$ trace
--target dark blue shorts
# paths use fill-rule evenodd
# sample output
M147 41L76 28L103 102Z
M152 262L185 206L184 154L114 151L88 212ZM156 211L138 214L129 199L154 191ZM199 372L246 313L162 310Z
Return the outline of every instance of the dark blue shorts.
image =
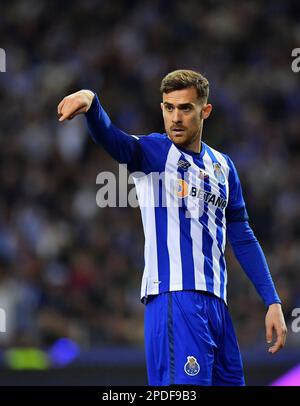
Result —
M145 309L145 344L147 368L149 385L162 386L176 384L225 386L240 386L245 384L241 357L231 319L226 305L223 300L204 292L190 291L180 291L176 292L168 292L149 297Z

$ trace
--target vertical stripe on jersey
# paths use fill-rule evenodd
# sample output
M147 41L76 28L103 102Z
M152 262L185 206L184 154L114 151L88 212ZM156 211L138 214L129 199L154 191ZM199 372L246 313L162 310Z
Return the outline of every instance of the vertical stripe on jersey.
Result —
M214 277L213 250L213 239L211 235L209 216L208 212L209 210L208 202L204 202L204 211L201 217L201 221L203 225L202 240L202 246L204 258L204 272L206 284L206 290L214 294ZM198 159L198 165L208 173L208 169L204 162L205 155L207 154L206 149L205 150L203 157ZM210 179L204 183L203 181L204 189L207 192L211 192ZM195 158L193 159L196 165Z
M154 280L151 281L152 284L157 284L160 292L164 292L169 290L170 282L170 266L169 251L167 247L168 235L168 222L167 207L164 207L163 196L163 187L164 187L162 179L159 179L158 185L154 187L155 202L158 202L158 207L155 207L155 218L156 230L158 231L156 235L157 256L158 266L158 277L156 281Z
M221 279L220 296L226 303L226 298L227 294L226 290L227 280L227 272L225 258L226 232L226 220L224 215L222 211L218 208L216 211L216 223L218 227L218 233L217 237L218 245L221 244L221 247L220 247L222 254L220 258ZM221 164L224 174L227 180L228 180L229 176L229 167L227 162L223 155L214 149L209 147L207 150L213 162L217 162ZM228 200L229 194L229 185L228 181L225 184L218 183L219 188L222 193L226 196L226 200Z
M192 253L194 265L194 272L195 290L206 290L206 284L204 270L204 256L202 251L203 249L203 240L202 242L203 227L197 218L193 218L190 222L190 234L192 242ZM192 175L192 179L197 179L199 173L198 166L196 167L191 156L187 154L184 154L185 158L191 165L189 171Z
M182 271L180 237L180 232L179 209L176 196L174 196L174 191L167 190L166 193L167 217L167 241L170 263L169 269L170 271L170 290L182 290ZM176 179L177 175L177 163L181 155L178 149L173 144L170 148L167 158L165 168L165 173L166 177L165 182L166 188L170 188L170 177Z
M159 291L158 284L156 286L150 283L151 281L158 280L158 269L157 246L157 241L156 237L158 229L157 229L155 220L155 203L154 194L153 173L139 178L134 178L135 185L140 207L145 237L145 246L144 250L145 260L145 265L142 282L141 293L141 297L146 296L149 292L156 295Z
M189 206L190 198L189 196L183 198L181 202L182 204L179 210L180 234L180 247L182 270L182 281L183 289L190 289L195 287L194 265L193 250L193 240L191 236L191 224L193 221L190 216L191 214L188 210ZM178 167L177 171L181 179L185 179L189 184L190 180L188 177L192 174L185 171Z
M210 205L209 209L212 215L208 217L210 218L208 225L208 227L213 237L212 254L213 259L214 279L214 294L220 297L222 293L222 287L221 289L224 267L225 269L222 248L223 234L222 225L222 221L223 214L221 209L214 205ZM213 167L213 163L217 162L212 155L211 151L207 147L207 153L204 158L204 162L207 167ZM220 193L220 184L215 177L214 182L218 183L219 191Z

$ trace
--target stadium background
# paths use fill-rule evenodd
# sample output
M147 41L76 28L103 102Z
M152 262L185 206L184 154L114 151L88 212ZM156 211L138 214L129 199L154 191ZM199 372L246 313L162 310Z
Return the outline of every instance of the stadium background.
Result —
M96 206L96 177L99 172L109 170L118 173L118 165L88 137L83 118L59 125L55 107L64 95L82 88L95 89L116 125L134 135L163 130L159 88L161 79L168 71L179 68L192 68L205 74L210 82L213 113L204 128L204 141L232 157L239 171L253 228L265 251L283 306L289 331L286 349L276 356L267 355L264 334L264 306L228 249L227 258L229 277L229 303L243 355L248 384L268 385L282 373L300 363L300 335L291 331L291 310L300 306L300 207L299 202L300 180L300 115L299 75L291 70L291 50L300 46L300 6L297 0L281 1L168 1L164 0L144 1L125 0L109 1L11 1L1 1L0 45L7 53L7 72L0 74L0 305L7 312L7 333L0 333L0 384L146 384L143 348L143 305L138 301L143 264L143 237L139 209L125 208L101 209Z

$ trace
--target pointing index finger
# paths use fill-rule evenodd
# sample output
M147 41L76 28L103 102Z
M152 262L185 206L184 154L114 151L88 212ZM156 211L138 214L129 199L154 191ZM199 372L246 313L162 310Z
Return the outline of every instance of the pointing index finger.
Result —
M65 102L65 98L64 97L60 103L59 103L57 107L57 111L58 115L61 115L61 110Z

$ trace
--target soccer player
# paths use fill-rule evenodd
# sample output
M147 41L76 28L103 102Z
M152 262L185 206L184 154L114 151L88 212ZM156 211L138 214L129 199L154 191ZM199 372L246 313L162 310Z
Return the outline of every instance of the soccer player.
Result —
M118 163L126 163L129 170L133 174L140 205L145 236L145 265L140 296L145 304L145 348L149 385L189 384L194 385L245 385L240 352L226 302L227 272L224 254L225 250L226 234L240 264L264 301L267 311L265 322L267 343L271 344L268 351L274 354L284 346L287 331L278 295L276 291L261 247L249 225L240 182L235 166L228 156L215 150L202 141L203 122L210 116L212 105L208 103L209 82L203 75L190 70L178 70L165 75L161 84L162 101L161 105L166 134L154 133L147 136L136 136L125 133L114 125L102 107L96 94L89 90L81 90L64 98L58 105L59 121L69 120L78 114L85 113L88 127L93 140L104 148ZM157 181L157 174L165 175Z

